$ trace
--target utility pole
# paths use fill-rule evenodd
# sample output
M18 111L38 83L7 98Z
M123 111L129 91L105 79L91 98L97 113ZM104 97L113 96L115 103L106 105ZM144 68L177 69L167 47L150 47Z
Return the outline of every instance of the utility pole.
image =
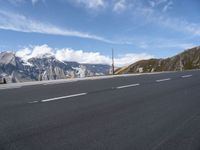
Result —
M183 71L183 65L182 60L182 56L180 54L180 71Z
M112 72L113 76L115 72L114 69L114 50L112 48Z

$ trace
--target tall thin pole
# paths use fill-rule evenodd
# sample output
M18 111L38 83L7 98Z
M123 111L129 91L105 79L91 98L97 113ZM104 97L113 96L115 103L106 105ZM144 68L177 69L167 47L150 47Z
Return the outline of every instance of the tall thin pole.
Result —
M183 67L182 60L182 56L180 54L180 71L183 71Z
M112 73L114 76L115 71L114 73L114 50L112 48Z

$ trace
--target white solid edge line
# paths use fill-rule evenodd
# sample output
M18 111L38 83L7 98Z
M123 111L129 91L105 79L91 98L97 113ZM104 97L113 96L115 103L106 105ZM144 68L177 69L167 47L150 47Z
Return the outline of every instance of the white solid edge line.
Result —
M137 84L133 84L127 85L116 87L118 89L126 88L138 86L140 85L138 82Z
M76 94L65 96L53 98L42 100L39 102L46 102L58 100L68 98L76 97L85 95L88 93L78 93L80 94Z
M168 78L164 79L156 80L156 82L160 82L167 81L171 80L171 78Z
M185 75L180 77L184 78L188 78L193 76L191 75Z
M55 82L45 83L41 84L45 86L48 85L52 85L63 84L72 82L74 81L66 81L68 82L64 81L66 82L59 82L53 83ZM75 80L74 82L76 82Z

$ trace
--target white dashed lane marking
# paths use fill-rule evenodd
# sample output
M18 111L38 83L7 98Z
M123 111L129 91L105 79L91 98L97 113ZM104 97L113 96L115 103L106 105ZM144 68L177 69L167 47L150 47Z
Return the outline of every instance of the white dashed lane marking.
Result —
M59 100L64 99L75 97L83 96L89 94L87 93L78 93L80 94L76 94L64 96L52 98L41 100L29 102L27 102L32 104L35 103L43 102L42 103L46 102ZM113 91L115 89L122 89L126 88L135 87L141 85L138 83L134 84L131 84L127 85L119 86L115 88L116 87L112 87ZM162 82L171 80L171 78L166 78L162 79L156 80L156 82ZM188 75L184 75L180 77L184 78L188 78L193 76L190 74Z
M44 102L42 103L46 102L59 100L64 99L75 97L86 95L88 93L78 93L80 94L76 94L64 96L52 98L41 100L29 102L30 103L35 103Z
M171 80L171 78L165 78L167 79L161 79L155 81L157 82L162 82Z
M33 104L34 103L38 103L40 101L31 101L33 102L29 102L27 103Z
M138 86L140 85L138 82L137 84L133 84L121 86L116 87L117 89L121 89L126 88Z
M185 75L180 77L184 78L188 78L193 76L191 75Z

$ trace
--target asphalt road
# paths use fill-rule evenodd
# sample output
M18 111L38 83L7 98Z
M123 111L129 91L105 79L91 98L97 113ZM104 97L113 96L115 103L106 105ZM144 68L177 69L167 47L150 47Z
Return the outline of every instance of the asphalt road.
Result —
M186 72L180 72L133 76L128 76L113 78L94 80L85 80L67 83L34 85L24 86L17 88L0 90L0 150L200 150L200 71L188 71Z

